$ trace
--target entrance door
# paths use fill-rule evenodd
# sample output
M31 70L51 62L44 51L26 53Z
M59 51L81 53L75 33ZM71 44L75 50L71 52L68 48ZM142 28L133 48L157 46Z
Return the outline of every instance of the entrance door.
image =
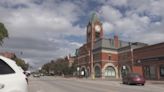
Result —
M95 77L98 77L96 78L101 77L101 70L99 66L96 66L95 69Z
M108 66L105 70L105 77L114 77L115 78L116 77L116 73L114 67L110 66Z
M144 66L144 75L146 79L155 79L156 77L155 66Z

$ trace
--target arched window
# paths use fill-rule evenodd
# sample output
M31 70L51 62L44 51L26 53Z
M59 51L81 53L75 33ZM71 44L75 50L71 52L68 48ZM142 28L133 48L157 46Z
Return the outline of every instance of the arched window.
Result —
M115 77L116 75L115 69L111 66L108 66L105 70L105 77Z
M95 69L95 77L101 77L101 71L99 66L96 66Z

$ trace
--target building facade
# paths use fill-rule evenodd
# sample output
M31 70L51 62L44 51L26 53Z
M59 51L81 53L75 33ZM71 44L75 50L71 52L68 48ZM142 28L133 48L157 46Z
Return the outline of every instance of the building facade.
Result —
M77 71L85 77L93 76L97 78L121 78L130 72L134 72L138 73L142 75L147 79L151 79L160 80L164 79L164 43L161 43L152 45L148 45L144 43L136 42L128 42L120 40L119 39L117 35L116 35L112 38L104 38L102 23L101 22L98 18L96 14L93 14L87 26L86 35L86 43L78 49L77 50L76 57L75 61L77 62Z
M121 74L120 73L120 67L125 67L124 65L120 65L119 61L119 57L120 51L125 52L127 52L121 49L122 48L127 47L131 45L133 43L119 40L118 36L115 35L113 38L104 38L103 29L102 23L101 22L97 16L96 14L93 14L87 26L86 35L86 43L78 49L76 55L77 55L76 59L78 68L78 72L82 72L83 76L87 77L90 76L98 78L120 78ZM139 43L133 46L135 47L136 45L136 49L138 47L143 47L143 44ZM129 60L128 60L124 62L129 62ZM131 65L127 66L130 67L130 66ZM137 46L140 45L142 46ZM131 58L130 56L129 58ZM145 44L144 45L145 47Z
M134 52L134 63L135 61L134 65L140 67L140 70L143 70L141 71L139 71L135 69L134 72L138 72L143 75L146 79L153 80L164 80L164 43L160 43L156 44L148 46L141 48L135 49Z
M0 52L0 56L1 55L8 58L12 59L16 57L15 53L9 52Z

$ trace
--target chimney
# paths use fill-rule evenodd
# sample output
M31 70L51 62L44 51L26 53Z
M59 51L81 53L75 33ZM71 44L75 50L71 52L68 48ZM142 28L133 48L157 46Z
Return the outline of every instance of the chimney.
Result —
M117 35L114 35L114 44L115 48L118 48L119 46L119 40Z

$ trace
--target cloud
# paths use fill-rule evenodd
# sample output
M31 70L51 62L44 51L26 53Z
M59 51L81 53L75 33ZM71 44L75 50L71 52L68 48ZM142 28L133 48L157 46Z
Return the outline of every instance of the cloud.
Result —
M103 23L106 34L108 34L108 37L113 35L113 33L118 34L120 38L120 39L128 41L138 41L147 43L152 44L159 42L163 42L164 40L164 38L159 34L164 32L162 31L163 27L163 20L164 16L163 11L164 13L163 7L164 1L162 0L123 0L120 2L117 1L119 0L107 0L109 1L104 1L104 5L101 6L100 11L100 15L103 19Z
M64 39L66 37L77 36L84 36L85 34L84 28L82 28L78 25L71 25L78 20L80 15L83 11L75 4L67 1L62 2L49 0L45 2L45 1L39 3L33 2L33 0L22 0L14 2L11 0L1 0L0 5L4 5L0 7L0 12L4 12L0 15L0 21L4 23L6 26L9 32L10 37L5 42L3 46L6 48L1 48L1 51L9 51L14 52L19 56L27 60L30 64L34 65L36 65L32 63L37 63L38 65L36 66L40 66L44 63L48 62L52 59L58 58L59 57L63 57L66 55L71 54L69 53L74 54L75 49L79 47L82 44L79 42L75 42ZM28 7L20 7L20 5L23 5ZM20 52L23 52L23 55L20 55ZM17 7L18 8L14 8L12 7Z
M106 21L110 21L111 22L119 20L122 16L122 15L118 10L113 8L110 6L104 5L106 6L102 6L101 10L99 11L101 11L101 15Z
M93 0L89 1L81 0L24 0L0 0L0 21L4 23L7 28L9 32L9 39L5 40L5 42L0 50L3 51L10 51L14 52L19 56L30 62L30 64L39 66L51 60L51 59L55 59L59 57L63 57L69 53L74 54L76 48L78 48L85 42L86 26L89 20L90 14L94 11L98 11L100 19L102 20L104 32L106 37L109 38L113 37L114 34L118 34L121 40L130 41L138 41L153 44L164 41L163 35L164 23L163 19L164 17L164 5L163 7L164 1L162 0ZM21 50L23 53L23 55L20 55Z

